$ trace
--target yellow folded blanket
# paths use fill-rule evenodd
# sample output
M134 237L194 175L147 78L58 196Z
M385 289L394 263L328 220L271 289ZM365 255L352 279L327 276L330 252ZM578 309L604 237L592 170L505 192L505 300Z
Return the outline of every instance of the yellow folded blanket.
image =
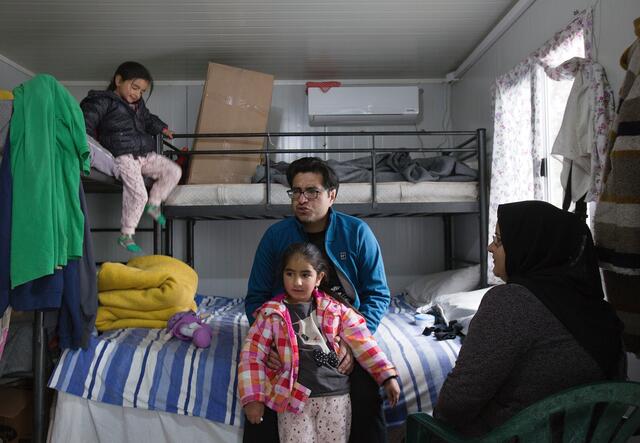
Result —
M99 303L95 327L100 331L131 327L164 328L169 318L177 312L197 309L194 300L198 283L198 276L193 269L181 261L171 257L159 255L132 258L126 265L118 263L104 263L101 267L98 277Z

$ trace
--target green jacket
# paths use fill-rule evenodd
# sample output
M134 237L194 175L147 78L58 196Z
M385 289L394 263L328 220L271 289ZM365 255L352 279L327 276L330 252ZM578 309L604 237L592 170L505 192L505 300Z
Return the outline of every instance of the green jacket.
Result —
M56 267L66 265L69 259L82 256L84 218L79 203L80 170L89 173L90 167L89 148L86 140L84 118L78 103L70 93L50 75L38 75L14 89L14 108L10 126L11 166L13 189L11 240L11 266L10 271L12 288L24 283L53 273Z

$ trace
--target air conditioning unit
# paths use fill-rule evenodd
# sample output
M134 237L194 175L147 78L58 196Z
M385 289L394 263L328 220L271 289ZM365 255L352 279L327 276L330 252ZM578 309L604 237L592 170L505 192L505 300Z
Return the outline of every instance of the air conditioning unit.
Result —
M326 93L319 88L308 88L308 108L309 122L311 126L332 125L384 125L415 124L419 116L419 88L415 86L343 86L330 88Z

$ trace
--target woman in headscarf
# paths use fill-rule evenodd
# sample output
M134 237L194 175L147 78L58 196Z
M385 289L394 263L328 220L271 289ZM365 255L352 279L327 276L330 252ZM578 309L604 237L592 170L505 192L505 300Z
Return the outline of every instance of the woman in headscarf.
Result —
M528 406L550 395L570 387L608 379L623 379L626 375L626 359L622 344L622 324L604 297L592 237L586 224L574 214L539 200L499 205L496 231L489 249L494 259L494 274L507 283L490 289L484 297L471 323L454 368L443 385L434 412L435 417L448 423L464 434L476 436L485 434Z

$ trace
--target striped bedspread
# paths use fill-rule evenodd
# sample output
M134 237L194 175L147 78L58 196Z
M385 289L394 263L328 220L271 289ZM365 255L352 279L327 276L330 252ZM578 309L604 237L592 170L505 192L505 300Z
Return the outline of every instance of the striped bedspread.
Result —
M241 345L248 328L242 300L219 297L203 297L199 304L199 312L211 314L208 321L215 333L211 345L208 349L198 349L188 343L173 338L162 329L125 329L112 331L92 338L88 349L64 352L49 382L51 388L92 400L120 406L163 411L206 418L213 421L240 426L243 420L242 410L237 399L236 363ZM460 345L458 340L437 341L433 338L420 335L420 328L412 324L413 310L399 295L393 301L376 334L379 344L398 368L402 394L397 408L385 410L388 426L402 424L408 413L420 410L431 412L441 385L454 364Z

